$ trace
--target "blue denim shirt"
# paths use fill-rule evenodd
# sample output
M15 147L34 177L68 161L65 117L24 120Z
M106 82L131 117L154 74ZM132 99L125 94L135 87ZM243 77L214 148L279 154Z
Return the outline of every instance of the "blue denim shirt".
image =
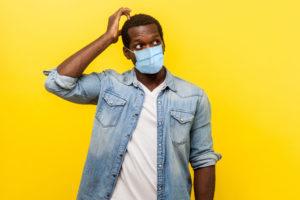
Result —
M45 83L46 90L66 100L80 104L92 104L97 105L93 125L92 134L76 200L105 200L110 198L114 189L126 150L127 145L135 128L144 102L145 94L137 80L134 68L121 74L111 69L96 73L84 74L78 78L59 75L55 68L43 72L47 76ZM193 84L175 76L166 68L166 84L157 99L157 200L186 200L190 199L192 183L189 168L189 162L194 170L213 165L222 158L220 153L214 152L211 131L211 108L209 100L204 90Z

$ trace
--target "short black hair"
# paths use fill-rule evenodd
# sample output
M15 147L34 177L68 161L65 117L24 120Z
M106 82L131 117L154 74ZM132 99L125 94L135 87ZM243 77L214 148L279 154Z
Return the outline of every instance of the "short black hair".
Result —
M162 28L160 24L156 19L149 15L143 14L137 14L129 17L131 18L125 22L121 30L122 40L125 47L129 48L130 40L130 38L128 34L128 29L134 27L144 25L152 24L156 24L158 31L163 42L164 42Z

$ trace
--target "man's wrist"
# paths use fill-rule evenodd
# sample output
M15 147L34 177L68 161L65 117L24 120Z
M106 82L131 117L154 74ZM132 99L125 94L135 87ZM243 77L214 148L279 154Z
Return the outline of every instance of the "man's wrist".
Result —
M114 40L114 36L113 38L112 34L108 33L110 32L106 32L100 37L104 37L103 38L108 44L112 44Z

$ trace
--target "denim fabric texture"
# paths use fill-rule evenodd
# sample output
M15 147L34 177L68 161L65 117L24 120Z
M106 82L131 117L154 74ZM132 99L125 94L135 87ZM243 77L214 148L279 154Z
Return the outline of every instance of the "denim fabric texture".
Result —
M44 83L46 90L70 102L81 104L95 104L96 108L89 147L76 200L106 200L110 198L114 189L126 150L127 145L135 128L143 105L145 94L137 80L134 68L121 74L112 69L84 74L77 78L59 75L55 67L44 72L47 77ZM190 200L192 184L189 168L189 162L194 170L216 164L222 157L220 153L215 152L213 148L213 141L211 133L211 107L210 102L204 90L197 86L174 75L164 66L166 70L166 84L157 98L157 200Z

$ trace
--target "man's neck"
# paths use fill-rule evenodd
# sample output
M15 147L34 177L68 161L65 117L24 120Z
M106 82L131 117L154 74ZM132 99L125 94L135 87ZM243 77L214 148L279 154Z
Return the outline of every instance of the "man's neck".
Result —
M165 80L166 75L166 71L165 67L162 67L162 68L158 73L154 74L144 74L140 72L135 68L134 69L136 74L137 80L147 87L150 91L152 91Z

